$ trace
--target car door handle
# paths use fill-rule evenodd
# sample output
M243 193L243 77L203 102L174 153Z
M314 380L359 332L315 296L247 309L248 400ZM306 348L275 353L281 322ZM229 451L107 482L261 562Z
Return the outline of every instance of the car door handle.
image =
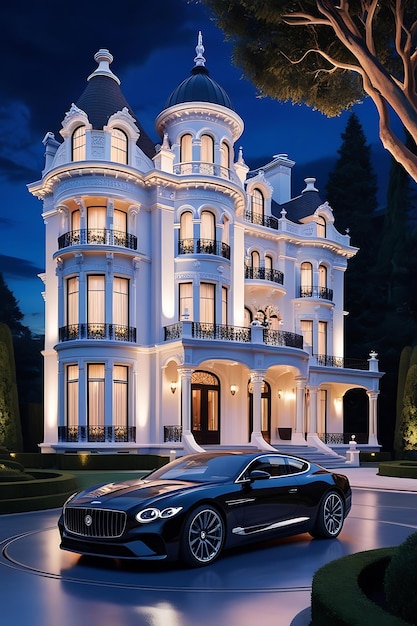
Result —
M289 493L297 493L298 491L298 489L296 488L291 488L293 489L289 489Z

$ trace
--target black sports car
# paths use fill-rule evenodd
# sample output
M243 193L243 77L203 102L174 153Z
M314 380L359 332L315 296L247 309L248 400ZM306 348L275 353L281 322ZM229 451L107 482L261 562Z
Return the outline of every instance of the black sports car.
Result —
M333 538L338 536L351 506L351 489L347 478L302 459L277 453L219 452L205 452L179 458L141 479L100 485L82 491L69 498L65 504L58 524L61 536L60 548L86 555L147 560L181 559L185 564L196 567L210 564L219 556L223 549L251 542L308 532L314 537Z

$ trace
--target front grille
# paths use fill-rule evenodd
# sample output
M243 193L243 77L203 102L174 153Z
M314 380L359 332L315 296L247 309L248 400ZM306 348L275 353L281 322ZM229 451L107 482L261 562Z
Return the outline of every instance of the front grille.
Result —
M126 522L126 513L121 511L116 511L103 509L83 508L76 508L66 507L64 511L64 522L66 530L71 533L84 537L101 538L116 538L121 536L125 530Z

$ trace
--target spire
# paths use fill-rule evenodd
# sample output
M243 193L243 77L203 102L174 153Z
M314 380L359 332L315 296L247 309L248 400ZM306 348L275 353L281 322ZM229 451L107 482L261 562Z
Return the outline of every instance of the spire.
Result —
M94 56L95 61L99 64L96 70L88 77L88 81L92 78L99 75L105 76L109 77L113 79L120 85L120 81L117 77L111 70L109 66L112 61L113 61L113 57L110 52L106 49L100 49Z
M194 58L195 66L205 66L206 59L203 56L205 49L202 42L202 35L201 31L199 31L198 36L198 42L196 48L195 47L196 53L196 57Z

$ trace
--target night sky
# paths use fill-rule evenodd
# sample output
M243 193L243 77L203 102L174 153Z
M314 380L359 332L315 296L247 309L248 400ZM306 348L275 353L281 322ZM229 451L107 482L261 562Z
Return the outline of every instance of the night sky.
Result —
M93 55L100 47L109 49L114 58L111 68L121 81L121 89L148 134L157 143L161 142L154 131L154 122L171 92L188 75L193 66L198 30L202 31L206 62L210 75L224 87L245 124L245 130L236 147L242 146L245 160L250 167L258 167L279 153L285 153L297 163L293 170L293 196L298 195L304 187L303 178L311 176L318 178L316 184L323 198L328 171L333 167L349 113L330 119L305 107L258 97L255 87L242 77L242 72L231 64L231 49L205 7L182 0L129 0L71 5L54 0L40 0L35 5L27 0L3 3L0 9L1 34L0 39L1 68L0 89L0 185L2 204L0 215L0 270L25 316L23 323L36 332L43 332L43 285L37 275L44 270L44 229L41 203L29 194L26 185L39 179L44 165L42 138L51 130L60 141L59 129L65 114L84 90L87 78L97 66ZM384 202L384 189L390 158L382 149L378 136L378 119L372 102L367 101L354 108L361 122L372 153L381 188L380 203Z

